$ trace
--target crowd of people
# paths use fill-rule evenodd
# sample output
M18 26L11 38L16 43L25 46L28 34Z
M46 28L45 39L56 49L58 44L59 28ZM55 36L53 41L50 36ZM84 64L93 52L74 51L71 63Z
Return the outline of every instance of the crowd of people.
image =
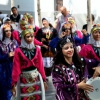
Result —
M24 15L19 14L17 9L18 8L14 7L11 8L12 14L10 17L5 14L0 14L0 16L2 15L0 27L0 100L11 100L12 95L13 96L15 97L18 90L15 88L19 88L21 94L27 94L27 96L21 97L21 100L42 100L40 95L39 94L31 95L30 94L38 90L41 88L38 84L34 86L33 84L38 81L38 76L40 72L40 76L41 74L45 92L48 88L48 77L52 75L52 81L54 86L56 90L56 99L59 100L89 100L89 98L85 95L85 91L86 93L93 92L94 90L92 85L86 84L86 79L89 78L93 77L94 78L99 76L100 74L100 24L95 24L94 21L95 19L93 14L92 17L92 25L90 33L87 33L87 24L83 26L82 30L78 30L76 20L75 22L75 17L71 15L69 11L66 10L68 9L64 6L60 8L61 12L57 18L54 24L54 25L50 23L50 21L48 17L43 17L41 20L43 26L39 27L35 24L34 19L34 18L31 14L27 13L23 14ZM20 84L24 84L23 88L21 88Z

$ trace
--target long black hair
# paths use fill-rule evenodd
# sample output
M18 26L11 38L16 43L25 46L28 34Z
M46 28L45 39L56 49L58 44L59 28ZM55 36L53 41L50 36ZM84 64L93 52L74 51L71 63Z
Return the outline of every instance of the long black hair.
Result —
M6 36L6 33L4 29L3 28L3 32L2 36L3 35L2 40L3 42ZM12 26L10 26L11 28L11 38L9 39L13 40L13 38L12 34L13 30Z
M80 57L77 52L76 47L74 45L72 38L69 38L65 36L65 37L62 38L59 42L57 46L57 52L53 60L53 68L55 65L64 64L64 62L66 62L62 52L62 46L63 46L67 43L69 43L65 40L69 39L67 40L71 40L69 41L73 44L74 48L74 53L72 59L73 62L76 67L76 68L82 70L80 71L81 73L79 74L83 75L84 72L83 72L82 68L83 62L82 62Z

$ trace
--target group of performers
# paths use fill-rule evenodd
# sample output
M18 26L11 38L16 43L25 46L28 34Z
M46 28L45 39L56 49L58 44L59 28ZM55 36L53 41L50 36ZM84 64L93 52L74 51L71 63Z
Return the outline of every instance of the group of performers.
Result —
M0 100L10 100L12 96L16 96L17 93L23 94L25 95L21 97L20 96L21 100L42 100L42 99L41 95L37 93L38 94L29 95L39 90L41 90L41 85L38 84L39 78L39 74L41 75L44 87L44 91L48 89L47 81L46 77L51 75L54 86L56 90L56 99L59 100L88 100L88 99L84 93L84 91L88 93L93 91L93 86L86 84L86 79L89 78L93 77L94 78L100 75L100 25L98 24L94 25L92 29L91 28L91 33L87 33L85 30L83 33L76 28L75 20L73 17L69 17L62 23L60 29L59 27L59 32L51 25L49 19L44 17L41 21L42 21L43 27L41 28L37 27L34 23L34 20L32 15L27 13L25 13L17 26L16 30L12 27L11 23L7 23L8 20L1 26L0 31L0 85ZM19 91L15 88L19 88L20 91Z

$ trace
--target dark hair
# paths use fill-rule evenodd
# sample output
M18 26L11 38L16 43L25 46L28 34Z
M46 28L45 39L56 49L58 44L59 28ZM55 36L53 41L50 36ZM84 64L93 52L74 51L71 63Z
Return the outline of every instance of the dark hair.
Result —
M5 21L12 21L10 19L6 19Z
M53 68L55 65L64 64L64 62L66 62L64 57L62 53L62 49L61 44L64 40L65 39L69 38L67 39L71 40L71 44L72 43L72 39L67 37L66 37L61 40L59 42L57 46L57 52L53 60ZM72 59L73 62L76 67L76 68L81 70L80 75L83 75L84 71L83 73L82 66L83 64L80 57L77 52L76 48L74 47L74 53ZM74 43L72 44L74 45ZM67 43L67 42L66 41L66 43ZM64 43L64 45L65 45L65 44Z
M3 28L3 34L2 41L4 41L6 34ZM11 26L11 38L9 39L13 40L12 32L13 30Z
M43 21L44 20L48 20L46 18L42 18L42 23ZM49 24L49 25L52 29L53 25L50 23Z
M50 23L49 24L49 25L52 29L53 25Z
M92 21L96 20L95 19L94 15L92 13Z
M13 6L11 9L11 10L16 9L17 11L17 7Z
M1 14L2 14L1 10L0 13Z
M70 31L71 39L73 40L73 44L75 42L73 38L72 28L70 26ZM63 24L62 28L62 32L65 31L66 28L65 28Z

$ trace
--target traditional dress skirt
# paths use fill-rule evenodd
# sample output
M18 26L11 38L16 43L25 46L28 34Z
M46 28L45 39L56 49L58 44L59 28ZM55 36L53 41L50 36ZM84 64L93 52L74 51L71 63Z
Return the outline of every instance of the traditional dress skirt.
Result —
M22 73L20 77L20 82L18 82L16 89L17 87L17 94L16 99L12 99L15 100L45 100L45 93L44 86L42 78L40 74L37 70L36 68L35 70L27 71L22 71Z

